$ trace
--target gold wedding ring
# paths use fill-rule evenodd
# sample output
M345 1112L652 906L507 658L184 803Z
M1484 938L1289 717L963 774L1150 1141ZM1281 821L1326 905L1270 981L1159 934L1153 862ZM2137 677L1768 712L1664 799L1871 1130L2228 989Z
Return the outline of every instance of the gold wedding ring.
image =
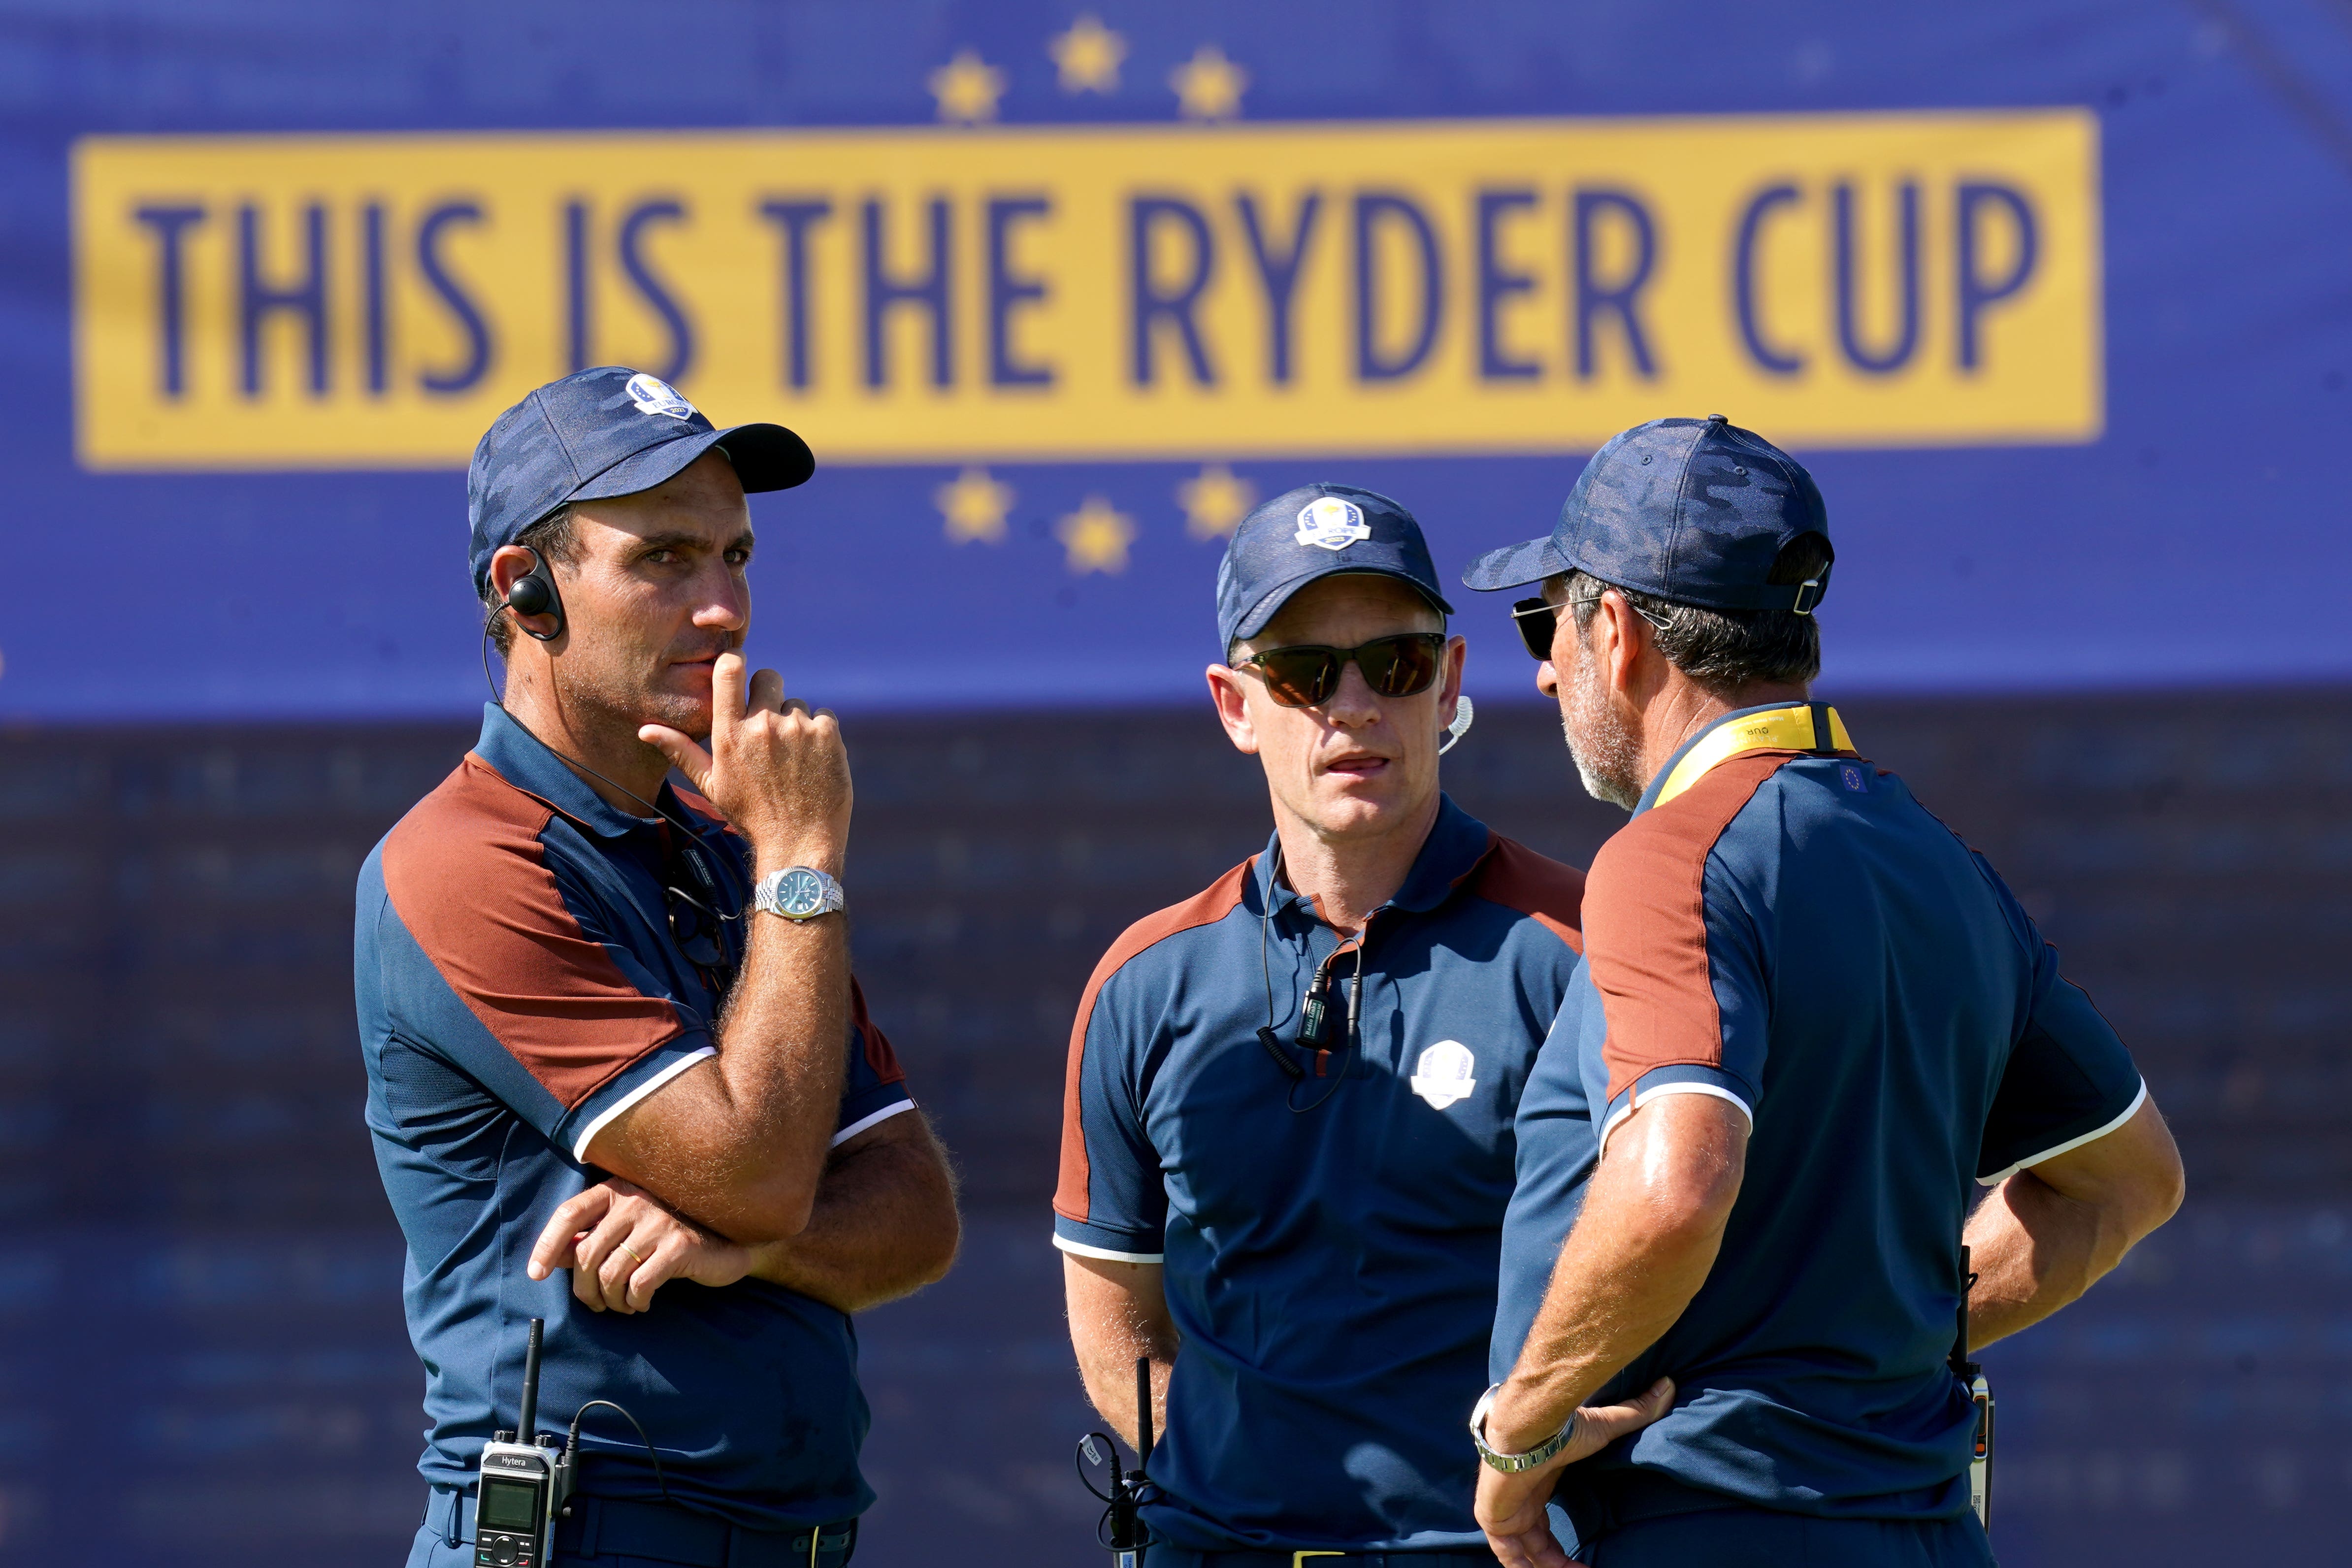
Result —
M617 1244L619 1249L628 1253L642 1267L647 1260L626 1242L623 1241Z

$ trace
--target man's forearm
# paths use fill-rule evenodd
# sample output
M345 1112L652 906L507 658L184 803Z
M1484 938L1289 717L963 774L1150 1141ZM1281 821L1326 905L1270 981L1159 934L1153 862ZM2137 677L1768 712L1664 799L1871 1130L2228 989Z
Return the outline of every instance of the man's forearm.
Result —
M1576 1409L1669 1329L1700 1289L1713 1266L1744 1167L1745 1124L1712 1097L1676 1095L1655 1101L1620 1128L1591 1181L1586 1204L1561 1250L1534 1326L1486 1420L1487 1441L1504 1452L1522 1452L1551 1436Z
M943 1154L916 1110L908 1110L881 1127L909 1130L888 1141L846 1149L826 1169L807 1226L797 1237L752 1247L751 1274L853 1313L911 1293L946 1274L961 1241L953 1184Z
M849 955L845 915L794 921L743 907L744 956L716 1032L716 1052L664 1081L596 1131L584 1152L590 1163L632 1182L693 1220L745 1244L798 1236L809 1222L836 1118L850 1025ZM774 670L749 674L739 652L720 652L711 667L711 721L707 750L687 732L656 722L639 726L636 737L683 773L751 847L755 879L800 866L838 877L847 845L854 800L846 756L834 716L786 697Z
M2169 1219L2182 1202L2186 1184L2177 1148L2154 1100L2143 1095L2139 1107L2122 1126L2009 1177L1971 1215L1964 1236L1979 1281L1969 1294L1970 1345L1978 1348L2019 1331L2072 1302L2116 1266L2137 1242Z
M2020 1331L2073 1302L2118 1262L2133 1239L2116 1217L2095 1205L2068 1199L2026 1170L2009 1178L1984 1201L1968 1225L1965 1237L1978 1281L1969 1295L1969 1339L1972 1351Z
M745 966L731 992L719 1031L719 1079L736 1122L732 1141L741 1157L799 1172L813 1194L825 1167L843 1084L851 1019L849 942L845 915L828 915L802 923L762 913L751 913Z
M1619 1217L1604 1213L1590 1232L1585 1222L1596 1218L1590 1206L1559 1257L1538 1318L1487 1420L1488 1440L1502 1452L1521 1452L1556 1433L1572 1413L1671 1327L1704 1284L1720 1246L1721 1226L1698 1233L1629 1234Z
M1064 1254L1066 1304L1075 1354L1089 1401L1130 1447L1139 1447L1140 1408L1134 1368L1139 1360L1150 1361L1155 1431L1164 1431L1168 1389L1181 1340L1166 1306L1161 1267Z
M767 913L752 913L745 959L719 1026L717 1056L689 1068L600 1131L588 1152L593 1163L645 1188L697 1223L748 1244L798 1237L812 1217L836 1121L850 1029L848 941L843 916L830 914L799 925Z
M1163 1335L1138 1333L1131 1337L1096 1342L1079 1350L1081 1377L1090 1402L1130 1447L1139 1447L1139 1404L1135 1368L1137 1361L1150 1361L1155 1432L1164 1432L1166 1403L1179 1342L1172 1332Z

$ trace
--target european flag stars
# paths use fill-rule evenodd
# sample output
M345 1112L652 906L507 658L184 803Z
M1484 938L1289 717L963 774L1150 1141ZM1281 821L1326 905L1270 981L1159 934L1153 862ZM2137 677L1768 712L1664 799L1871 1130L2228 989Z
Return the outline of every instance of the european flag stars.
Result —
M1113 95L1120 88L1120 72L1129 49L1125 37L1087 13L1046 41L1045 51L1055 66L1059 86L1066 94ZM1181 117L1203 123L1238 119L1250 74L1213 43L1204 43L1167 75ZM995 121L1010 79L1005 70L986 61L975 48L962 47L926 79L942 123L971 125Z
M951 480L936 487L932 497L943 521L942 534L951 543L1001 544L1008 537L1008 517L1017 500L1014 489L982 467L966 467ZM1075 574L1123 573L1129 563L1129 549L1141 532L1137 521L1099 493L1087 494L1078 510L1057 520L1053 534L1065 547L1068 570ZM1202 542L1226 539L1257 500L1255 487L1223 464L1212 464L1177 486L1173 497L1185 516L1187 537Z

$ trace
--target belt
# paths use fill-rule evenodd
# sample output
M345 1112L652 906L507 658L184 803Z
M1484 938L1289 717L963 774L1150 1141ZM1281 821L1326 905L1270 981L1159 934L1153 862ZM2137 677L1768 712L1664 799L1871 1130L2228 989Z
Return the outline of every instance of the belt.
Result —
M1170 1543L1156 1543L1147 1548L1143 1568L1496 1568L1497 1560L1487 1549L1381 1552L1347 1552L1311 1549L1292 1551L1259 1550L1194 1551Z
M607 1555L640 1558L687 1568L845 1568L854 1552L858 1521L854 1519L807 1529L765 1531L733 1525L712 1515L668 1504L574 1494L556 1525L555 1561ZM457 1489L434 1487L426 1517L452 1545L471 1542L472 1510Z

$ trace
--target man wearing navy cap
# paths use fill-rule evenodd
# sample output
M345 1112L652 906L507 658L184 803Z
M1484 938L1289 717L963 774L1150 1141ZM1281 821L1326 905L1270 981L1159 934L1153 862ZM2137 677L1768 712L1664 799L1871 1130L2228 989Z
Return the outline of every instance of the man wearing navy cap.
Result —
M745 673L751 492L798 486L814 468L806 446L773 424L719 428L657 378L604 366L542 386L500 416L476 449L468 482L473 581L509 676L471 754L383 839L359 879L355 980L374 1152L409 1251L404 1292L412 1339L427 1369L426 1505L409 1568L508 1562L475 1542L475 1475L485 1441L515 1423L529 1320L546 1320L540 1407L557 1427L598 1398L624 1405L660 1463L618 1415L585 1411L578 1487L554 1541L567 1564L842 1565L871 1495L856 1463L866 1423L847 1313L937 1279L953 1257L958 1228L946 1167L850 974L841 882L852 802L847 760L833 716L785 699L776 672ZM665 782L675 765L698 794Z
M2068 1303L2176 1209L2183 1188L2177 1152L2129 1056L1994 872L1856 748L1835 711L1809 699L1832 555L1822 496L1801 464L1723 417L1655 420L1613 437L1579 478L1551 535L1478 560L1463 580L1478 590L1543 584L1516 612L1588 790L1634 813L1595 858L1585 896L1585 954L1522 1099L1489 1391L1473 1421L1480 1522L1510 1568L1563 1563L1555 1523L1598 1568L1673 1563L1980 1564L1991 1562L1968 1484L1976 1412L1956 1363ZM1664 1378L1675 1388L1664 1418L1623 1441L1575 1419L1578 1405ZM1993 1190L1970 1218L1963 1195L1972 1178ZM1964 1293L1970 1345L1954 1345Z
M1132 1441L1138 1433L1136 1362L1148 1356L1161 1440L1149 1465L1150 1568L1297 1568L1301 1552L1438 1568L1492 1563L1469 1509L1474 1464L1458 1425L1479 1382L1494 1310L1498 1236L1512 1182L1512 1115L1532 1057L1564 994L1578 950L1580 875L1493 834L1439 792L1439 751L1456 708L1465 654L1414 518L1386 496L1323 483L1293 489L1254 510L1233 537L1217 579L1221 661L1205 672L1225 732L1264 766L1276 825L1265 848L1190 900L1139 921L1110 948L1083 994L1072 1035L1054 1241L1063 1251L1072 1339L1093 1402ZM1595 1430L1630 1430L1645 1414L1632 1407L1586 1413Z

